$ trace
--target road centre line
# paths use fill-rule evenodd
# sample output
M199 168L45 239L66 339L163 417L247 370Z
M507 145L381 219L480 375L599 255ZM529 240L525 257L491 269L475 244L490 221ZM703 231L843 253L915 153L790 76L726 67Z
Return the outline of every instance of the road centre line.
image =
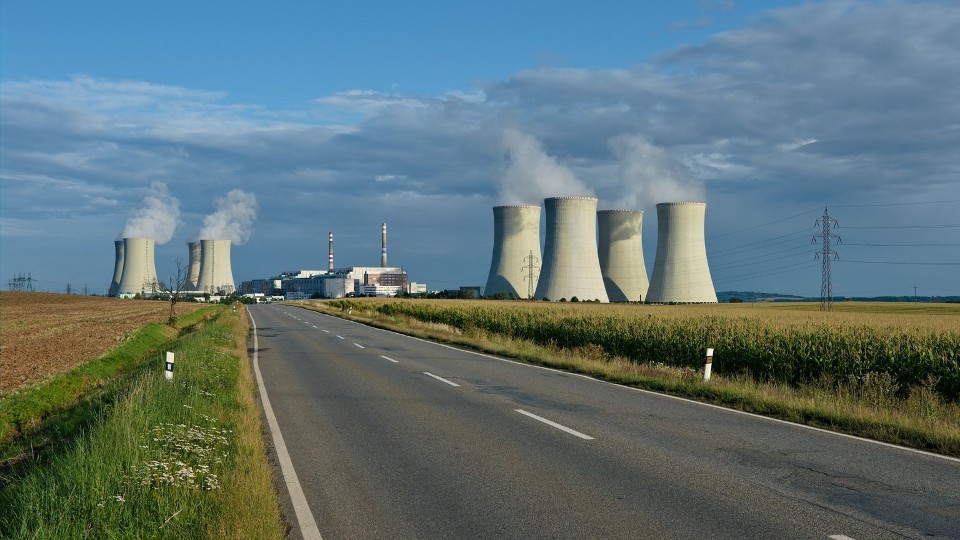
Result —
M458 384L428 372L423 372L424 374L429 376L440 381L455 387L459 387L460 385Z
M842 534L839 534L835 535L830 535L827 537L833 540L854 540L854 539L848 536Z
M339 335L336 336L336 337L342 340L345 339L343 336Z
M362 345L357 343L354 343L354 345L361 349L365 349L366 348Z
M325 333L329 333L329 330L323 329L322 331Z
M586 440L592 440L595 438L582 433L557 423L521 409L515 409L515 411L563 431Z
M921 455L932 458L960 463L960 458L875 440L798 423L739 410L645 389L622 385L595 378L585 374L571 372L547 366L542 366L460 348L391 330L371 326L355 321L317 312L322 315L375 330L399 336L463 353L534 369L538 369L585 379L594 383L613 386L629 392L637 392L665 399L685 402L692 405L710 408L732 414L747 416L763 421L777 423L804 430L816 431L822 434L859 441L865 443Z
M380 357L391 362L395 363L399 363L400 362L396 360L388 357L386 356L380 355Z

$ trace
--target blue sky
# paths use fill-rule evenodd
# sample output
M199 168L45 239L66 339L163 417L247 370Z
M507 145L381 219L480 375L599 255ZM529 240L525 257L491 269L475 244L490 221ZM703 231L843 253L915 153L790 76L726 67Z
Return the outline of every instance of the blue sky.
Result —
M841 295L913 294L959 295L960 255L960 71L960 7L950 1L766 2L693 0L676 2L512 2L460 3L420 2L284 2L273 5L171 2L150 6L126 2L3 2L0 11L0 281L30 271L42 290L106 289L113 270L113 241L151 200L176 206L179 213L161 234L171 239L157 248L158 272L167 276L186 247L231 191L256 196L256 219L240 223L232 264L237 282L292 269L325 267L327 231L336 232L338 265L374 265L379 260L379 225L385 220L390 226L390 260L435 289L484 283L492 246L492 205L504 202L537 202L545 196L591 192L604 208L627 206L645 211L644 244L648 268L652 268L656 237L655 203L680 198L706 199L708 249L717 290L760 290L817 296L821 277L810 241L825 203L840 222L840 260L834 266L834 292Z

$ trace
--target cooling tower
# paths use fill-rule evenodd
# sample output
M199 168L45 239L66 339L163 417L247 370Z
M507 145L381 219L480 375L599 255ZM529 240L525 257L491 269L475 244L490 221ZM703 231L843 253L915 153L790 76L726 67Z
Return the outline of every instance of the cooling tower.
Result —
M535 295L537 299L548 298L555 301L562 299L570 300L575 297L582 301L598 299L602 302L608 302L608 296L605 290L599 264L597 245L597 199L592 197L556 197L545 199L546 219L545 241L542 267Z
M198 290L212 294L231 294L235 289L230 259L230 251L231 241L224 239L211 240L200 240L201 252L201 258L198 282Z
M123 238L123 259L122 272L117 291L117 295L133 295L137 293L149 294L158 291L154 256L155 242L153 238Z
M604 210L597 213L599 234L598 250L600 267L606 291L610 300L614 302L639 302L646 298L649 282L646 272L642 248L642 224L643 212L627 210Z
M200 289L198 284L200 271L201 255L201 246L199 241L194 242L188 242L188 251L189 255L187 271L186 282L184 289L191 291L196 291Z
M536 289L540 272L541 258L539 230L541 207L532 205L493 206L494 222L494 241L492 259L485 290L485 295L494 295L500 293L518 298L529 298ZM531 254L536 258L532 261L528 260Z
M122 276L122 273L124 261L124 244L123 240L117 240L115 243L115 267L112 280L109 289L108 296L115 297L118 295L119 287Z
M717 299L708 265L705 246L705 203L691 202L657 203L658 229L658 239L654 269L647 296L648 302L659 303L677 302L686 303L716 303Z

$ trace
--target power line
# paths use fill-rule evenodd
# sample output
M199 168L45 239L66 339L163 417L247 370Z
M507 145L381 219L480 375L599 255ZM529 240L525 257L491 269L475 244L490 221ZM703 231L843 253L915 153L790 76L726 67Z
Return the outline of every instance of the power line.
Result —
M960 227L960 224L936 224L932 225L910 225L888 226L844 226L845 229L892 229L896 230L903 229L932 229L955 228Z
M876 264L903 265L917 265L940 266L960 266L960 262L910 262L888 261L874 261L854 260L844 259L840 262L849 263Z
M834 205L835 208L851 208L874 207L910 206L915 205L937 204L960 203L960 199L956 200L928 201L897 203L874 204L854 205Z
M933 243L911 244L886 244L864 243L844 243L844 246L856 246L879 247L960 247L960 243Z

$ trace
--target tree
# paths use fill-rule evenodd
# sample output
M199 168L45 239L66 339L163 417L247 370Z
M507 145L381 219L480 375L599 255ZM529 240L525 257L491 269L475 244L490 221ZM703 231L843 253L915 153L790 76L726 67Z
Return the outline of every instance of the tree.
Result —
M183 263L182 259L178 257L176 260L176 276L169 278L167 282L159 281L155 284L160 291L169 295L170 311L168 322L168 326L174 326L176 322L175 304L180 301L181 294L186 288L188 277L188 269Z

